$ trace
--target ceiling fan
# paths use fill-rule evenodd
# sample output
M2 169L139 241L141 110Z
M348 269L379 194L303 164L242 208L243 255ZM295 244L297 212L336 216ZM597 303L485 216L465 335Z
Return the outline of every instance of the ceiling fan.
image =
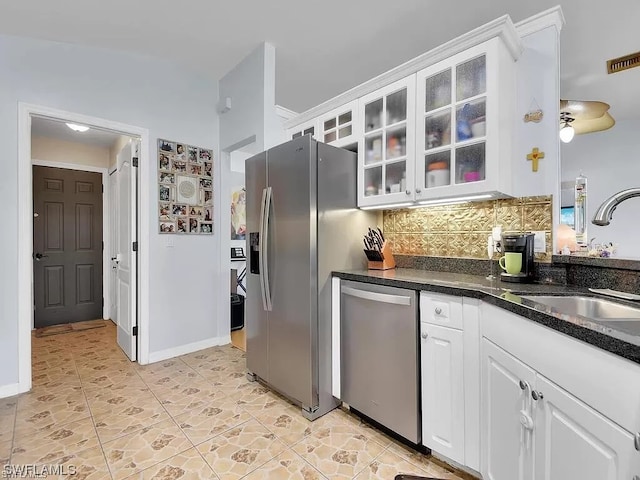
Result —
M564 100L560 99L560 137L563 142L568 143L573 138L574 134L580 134L591 133L606 130L614 126L615 121L608 111L610 107L606 102L595 101Z

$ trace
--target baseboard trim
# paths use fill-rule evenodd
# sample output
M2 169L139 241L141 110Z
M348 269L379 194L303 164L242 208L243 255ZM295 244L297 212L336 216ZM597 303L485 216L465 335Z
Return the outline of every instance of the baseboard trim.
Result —
M176 347L155 352L149 352L149 363L154 363L190 353L211 347L229 344L231 342L230 335L225 335L227 336L216 337Z
M18 394L21 393L20 384L18 383L14 383L16 384L11 384L0 386L0 398L4 398L13 396Z

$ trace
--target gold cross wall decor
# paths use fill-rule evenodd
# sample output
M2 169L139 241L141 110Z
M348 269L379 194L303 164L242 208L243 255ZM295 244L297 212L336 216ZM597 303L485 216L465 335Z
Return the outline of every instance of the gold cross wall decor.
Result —
M539 160L544 158L545 157L545 153L541 151L536 147L532 149L531 153L527 154L527 160L532 161L532 171L537 173L538 169L538 162Z

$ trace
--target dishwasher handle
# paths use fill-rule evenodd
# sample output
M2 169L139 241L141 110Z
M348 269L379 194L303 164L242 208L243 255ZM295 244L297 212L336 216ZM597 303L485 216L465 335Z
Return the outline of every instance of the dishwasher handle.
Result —
M344 286L340 289L343 294L368 300L392 304L411 306L411 296L386 294L362 290L350 287Z

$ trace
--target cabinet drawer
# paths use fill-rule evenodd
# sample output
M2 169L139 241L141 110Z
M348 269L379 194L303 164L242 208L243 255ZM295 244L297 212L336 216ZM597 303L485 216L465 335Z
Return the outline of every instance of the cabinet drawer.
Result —
M462 298L453 296L428 292L420 292L420 310L421 322L463 330Z

